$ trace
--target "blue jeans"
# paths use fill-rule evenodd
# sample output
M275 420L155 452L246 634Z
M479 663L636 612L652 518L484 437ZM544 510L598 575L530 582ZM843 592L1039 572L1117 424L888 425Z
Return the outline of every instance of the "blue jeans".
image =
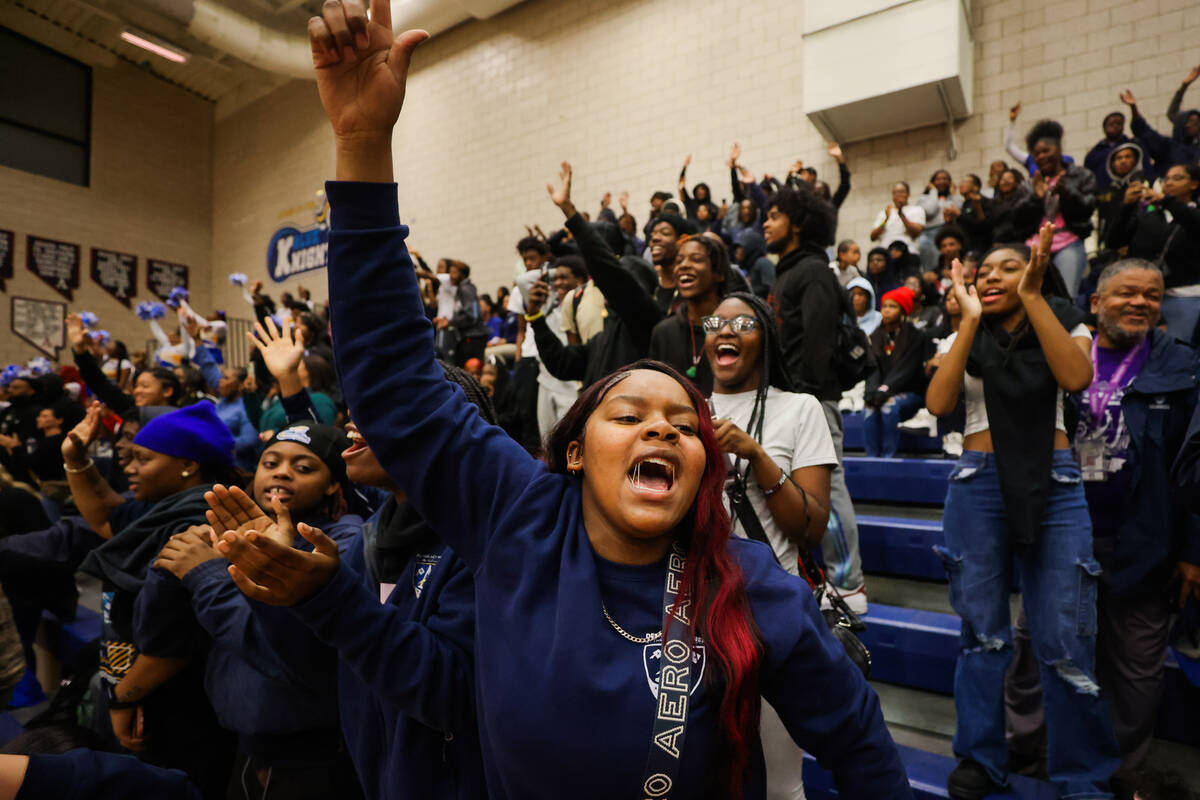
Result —
M1085 244L1080 240L1076 240L1054 254L1052 260L1059 271L1065 283L1072 302L1078 292L1083 274L1087 267L1087 256Z
M1091 524L1079 469L1070 450L1054 451L1051 490L1039 539L1030 545L1014 547L1009 541L994 454L966 450L951 474L944 515L945 546L937 548L949 575L951 604L963 620L954 684L957 726L953 744L955 755L979 762L996 782L1006 782L1008 757L1005 735L1004 679L1013 654L1009 599L1012 566L1015 562L1044 693L1049 777L1061 798L1111 798L1108 781L1120 764L1119 748L1095 675L1096 603L1100 566L1093 556Z
M1166 323L1169 334L1189 344L1193 344L1195 337L1198 322L1200 322L1200 297L1183 297L1165 296L1161 305L1162 320Z
M867 406L865 410L863 428L865 452L867 456L891 458L896 456L899 440L899 423L911 418L923 406L923 397L917 393L903 392L892 396L879 408Z

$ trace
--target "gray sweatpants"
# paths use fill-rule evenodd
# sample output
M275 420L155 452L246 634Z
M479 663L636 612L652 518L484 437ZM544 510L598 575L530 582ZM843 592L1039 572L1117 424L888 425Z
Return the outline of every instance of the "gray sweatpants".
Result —
M836 401L820 401L833 439L838 462L831 474L831 511L825 535L822 540L822 549L828 580L840 590L851 591L857 590L864 583L859 546L859 535L852 501L846 486L843 466L843 420Z

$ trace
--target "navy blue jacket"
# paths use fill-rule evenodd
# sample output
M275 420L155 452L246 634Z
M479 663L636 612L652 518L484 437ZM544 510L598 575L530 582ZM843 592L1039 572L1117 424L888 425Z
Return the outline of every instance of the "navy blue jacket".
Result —
M337 687L343 734L367 800L472 800L486 796L473 693L474 588L471 573L449 549L439 543L431 551L418 553L411 559L384 603L380 603L380 588L364 567L363 536L355 536L343 553L339 568L330 582L310 598L291 608L322 642L338 651ZM367 528L378 523L379 512L366 523Z
M336 694L332 690L336 667L333 653L298 623L287 610L264 605L248 599L233 582L224 559L213 559L195 567L180 580L162 568L152 567L134 605L134 622L139 650L155 657L187 657L203 650L211 638L205 671L204 686L221 725L238 734L241 751L276 764L332 758L338 747L336 736L292 736L322 730L334 734L339 726ZM361 529L361 517L346 515L334 523L312 523L344 547ZM309 551L313 545L297 535L294 546ZM308 752L301 750L307 741Z
M660 652L622 639L604 619L601 602L626 629L640 633L661 627L666 561L639 567L609 563L595 555L583 523L580 479L550 472L496 426L489 426L435 362L431 324L426 320L399 219L395 184L329 182L326 191L333 208L328 271L335 357L353 416L378 458L416 509L475 575L475 674L479 724L489 795L494 798L609 798L639 796L649 750ZM807 585L778 566L768 546L733 537L728 546L744 572L750 607L764 646L758 685L797 742L833 771L838 789L846 797L912 797L899 755L884 724L878 698L829 632ZM718 718L721 681L703 679L717 670L698 648L686 734L674 799L711 796L726 756ZM756 800L766 796L761 749L752 752L744 796Z
M141 800L145 798L171 798L175 800L200 800L201 794L183 772L149 765L132 756L78 749L62 754L39 754L30 756L24 779L14 800Z
M1140 115L1135 115L1131 122L1131 130L1151 158L1157 174L1164 176L1170 167L1179 164L1194 164L1200 160L1200 145L1185 141L1182 136L1182 123L1187 115L1181 113L1174 129L1180 136L1165 136L1157 131Z
M1171 479L1171 467L1184 443L1184 436L1197 405L1197 353L1193 348L1155 329L1150 334L1151 347L1146 361L1127 389L1120 403L1131 444L1127 469L1132 470L1123 512L1118 520L1099 520L1096 528L1117 529L1117 543L1106 584L1114 593L1123 594L1162 590L1183 550L1200 548L1200 518L1190 512ZM1082 404L1081 395L1071 395L1079 414L1090 413Z

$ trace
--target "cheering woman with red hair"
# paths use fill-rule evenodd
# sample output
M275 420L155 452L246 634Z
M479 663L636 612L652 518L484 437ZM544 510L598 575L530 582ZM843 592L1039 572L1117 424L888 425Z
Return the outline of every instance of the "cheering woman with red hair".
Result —
M730 520L721 500L726 471L704 399L684 376L657 362L639 362L590 386L548 438L546 461L535 460L498 428L487 424L438 366L399 216L391 163L392 128L400 112L411 53L426 35L414 30L392 38L388 0L373 0L370 22L357 2L329 3L310 26L319 92L335 133L338 179L326 187L332 210L329 280L336 359L353 417L379 459L419 513L475 574L475 672L479 727L489 794L496 798L764 797L762 756L757 737L760 696L769 699L797 743L831 769L843 798L899 798L912 796L897 752L885 727L877 697L830 634L805 583L779 569L767 545L729 538ZM269 570L257 572L250 551L272 555L271 542L240 539L233 553L235 579L249 591L270 583ZM320 558L329 548L322 542L314 555L285 550L276 557Z

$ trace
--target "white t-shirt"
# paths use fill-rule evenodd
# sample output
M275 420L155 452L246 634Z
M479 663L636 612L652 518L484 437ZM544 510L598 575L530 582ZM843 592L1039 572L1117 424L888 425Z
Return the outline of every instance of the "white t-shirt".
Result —
M797 469L819 465L836 466L837 460L828 425L820 402L813 395L785 392L772 387L767 392L766 407L761 444L775 463L789 475ZM751 469L746 481L748 498L780 563L789 573L798 574L798 547L784 536L772 516L765 497ZM753 409L756 391L733 394L712 393L711 401L715 416L728 419L750 434L755 434L747 429ZM740 522L734 514L734 531L737 536L747 537ZM732 468L733 458L730 454L727 458ZM744 471L747 465L743 461L740 465Z
M966 416L964 431L964 436L989 430L990 427L987 414L982 378L972 376L964 372L964 393ZM1064 417L1064 393L1060 388L1057 393L1055 430L1066 432ZM1081 323L1069 332L1072 338L1083 337L1090 341L1092 337L1088 328Z
M123 370L128 370L132 372L134 368L132 362L126 359L118 360L114 358L109 358L104 363L101 368L106 377L113 382L118 382L119 373Z
M434 276L438 279L437 300L437 316L449 320L454 316L456 297L456 288L452 283L448 273L439 273Z
M907 230L897 211L894 207L885 222L884 212L880 210L871 229L877 228L884 223L884 232L880 241L882 246L886 248L894 241L903 241L908 247L910 253L917 253L916 239L908 235ZM909 222L924 225L926 221L926 215L924 209L917 205L909 204L904 207L904 214Z

